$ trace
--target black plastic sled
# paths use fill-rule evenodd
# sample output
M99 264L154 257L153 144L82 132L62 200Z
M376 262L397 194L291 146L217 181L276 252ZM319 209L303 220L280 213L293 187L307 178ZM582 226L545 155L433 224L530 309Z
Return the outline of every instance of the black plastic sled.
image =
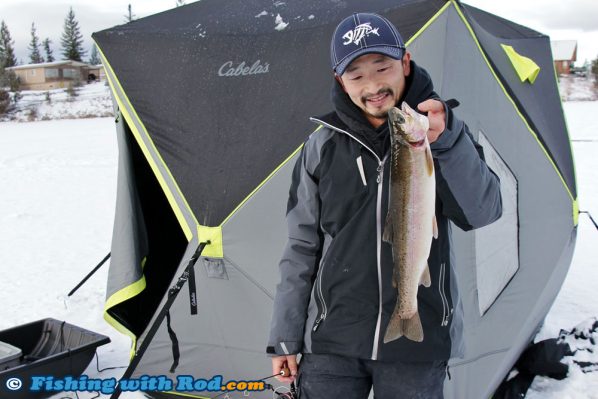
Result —
M93 358L97 347L109 343L111 338L59 320L48 318L0 331L0 397L4 399L26 399L51 397L59 392L53 391L32 392L30 389L33 376L52 376L54 380L70 376L75 378L81 375Z

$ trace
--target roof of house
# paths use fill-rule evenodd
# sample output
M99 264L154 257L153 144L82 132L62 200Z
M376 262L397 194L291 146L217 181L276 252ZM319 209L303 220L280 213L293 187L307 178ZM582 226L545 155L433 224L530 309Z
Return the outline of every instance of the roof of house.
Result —
M551 41L551 48L554 61L565 60L573 60L575 61L574 57L575 51L577 47L577 40L557 40L555 41Z
M63 65L80 66L78 67L85 66L89 66L89 64L82 62L70 60L61 60L63 61L58 61L41 63L21 65L5 68L8 70L17 70L26 69L41 68L59 66Z

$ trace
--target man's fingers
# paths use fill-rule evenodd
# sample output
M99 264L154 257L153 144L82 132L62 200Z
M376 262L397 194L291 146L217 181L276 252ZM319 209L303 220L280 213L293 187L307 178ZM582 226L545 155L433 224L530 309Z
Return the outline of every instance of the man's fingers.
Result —
M297 370L296 355L289 355L287 356L278 356L272 358L272 368L273 374L278 376L276 378L280 381L284 383L289 383L295 380L295 375L297 374ZM288 374L283 375L281 372L286 368L288 368Z
M296 376L297 374L297 368L296 355L291 355L287 356L287 366L289 369L291 373L291 376Z
M286 361L286 357L282 356L276 356L278 357L273 357L271 358L272 362L272 371L273 375L278 375L283 367L284 362Z
M419 111L424 112L440 112L444 111L444 105L438 100L433 99L429 99L419 103L417 107Z

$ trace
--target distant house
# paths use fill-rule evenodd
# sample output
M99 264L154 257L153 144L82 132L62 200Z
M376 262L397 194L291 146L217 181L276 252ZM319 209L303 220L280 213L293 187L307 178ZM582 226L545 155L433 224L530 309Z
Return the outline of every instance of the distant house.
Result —
M103 80L105 79L105 73L102 65L90 65L82 62L67 60L65 61L59 61L43 63L22 65L6 68L14 72L20 80L21 90L45 90L68 87L72 83L77 80L84 82Z
M570 69L572 65L577 59L577 40L559 40L557 41L551 41L551 47L555 68L558 74L570 74Z

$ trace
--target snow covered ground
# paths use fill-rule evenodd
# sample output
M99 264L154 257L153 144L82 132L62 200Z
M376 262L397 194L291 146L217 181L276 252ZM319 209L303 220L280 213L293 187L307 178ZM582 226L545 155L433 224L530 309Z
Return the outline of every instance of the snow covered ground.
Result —
M591 78L587 78L575 75L568 75L570 76L561 75L559 78L559 89L562 101L598 101L598 87L595 83L595 79Z
M96 82L94 83L86 84L74 89L75 96L69 96L66 89L56 89L45 91L35 91L29 90L20 92L21 98L9 112L0 118L0 122L7 121L27 122L45 120L91 118L113 116L113 108L109 88L105 82Z
M117 167L117 151L113 118L88 119L0 123L0 180L3 185L0 206L0 329L47 317L55 317L110 336L113 342L98 349L100 368L127 365L130 340L114 330L102 319L107 270L107 265L97 273L69 300L65 296L86 273L110 251L115 199L115 187ZM595 292L598 285L598 234L585 214L581 215L576 249L570 272L537 340L558 336L560 329L569 329L589 318L598 316L598 303ZM580 209L589 211L598 219L598 101L564 103L576 161ZM567 379L560 381L537 377L527 397L534 399L598 399L598 372L586 374L574 366ZM84 374L98 378L120 377L125 369L109 370L98 374L94 360ZM121 396L125 398L142 398L142 394L134 393ZM90 398L96 394L78 393L81 399ZM54 398L75 397L74 394L58 394ZM59 115L54 111L49 111L51 115Z

